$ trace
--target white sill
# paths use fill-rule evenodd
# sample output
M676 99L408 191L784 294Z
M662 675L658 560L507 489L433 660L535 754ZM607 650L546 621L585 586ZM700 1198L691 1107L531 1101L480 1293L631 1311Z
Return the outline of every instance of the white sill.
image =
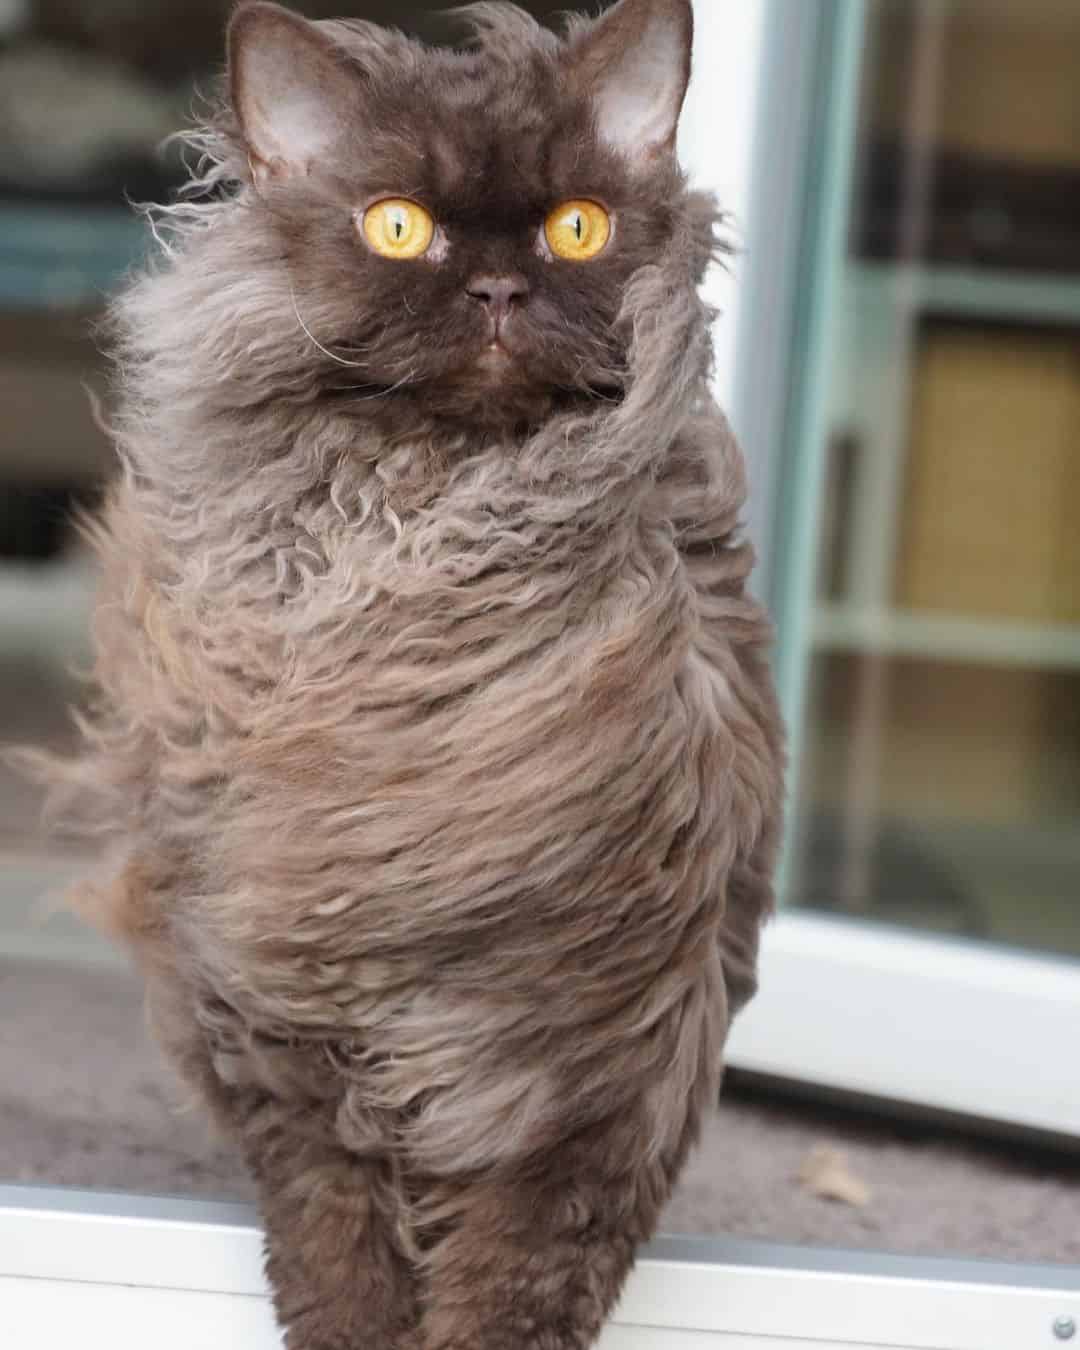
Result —
M922 935L863 921L804 911L783 911L764 933L760 992L734 1025L725 1058L731 1066L772 1077L1041 1132L1064 1139L1080 1138L1080 1085L1075 1069L1074 1028L1080 1027L1080 961L1038 956L940 935Z
M729 1239L659 1239L643 1256L601 1344L601 1350L796 1350L802 1347L892 1347L897 1350L1050 1350L1065 1343L1054 1337L1054 1322L1071 1316L1080 1325L1080 1271L1069 1268L913 1258L777 1246ZM39 1188L0 1187L0 1305L5 1343L43 1350L73 1343L129 1350L281 1350L261 1270L261 1236L253 1214L242 1206Z

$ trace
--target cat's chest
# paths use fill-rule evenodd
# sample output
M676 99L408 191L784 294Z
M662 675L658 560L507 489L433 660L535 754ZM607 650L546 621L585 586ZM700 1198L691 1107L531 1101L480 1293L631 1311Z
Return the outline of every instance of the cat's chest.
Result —
M373 643L439 633L452 640L451 647L505 630L520 638L522 626L532 624L549 634L556 619L566 628L597 621L608 625L613 594L620 594L615 607L625 609L647 602L670 569L672 551L668 541L631 528L599 529L588 519L551 520L523 511L503 515L450 499L426 511L397 513L390 504L360 521L318 519L306 524L268 564L282 581L280 607L285 623L325 635L364 632Z

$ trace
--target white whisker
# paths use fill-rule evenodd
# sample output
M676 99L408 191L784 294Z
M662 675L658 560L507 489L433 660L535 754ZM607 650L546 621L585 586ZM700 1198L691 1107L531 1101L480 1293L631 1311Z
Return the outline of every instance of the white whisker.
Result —
M387 396L411 382L414 378L416 371L410 371L397 382L373 394L363 396L353 401L369 401ZM370 387L365 385L357 385L353 386L344 386L339 388L350 390Z
M377 394L366 394L362 397L354 399L355 404L365 404L376 398L386 398L387 394L393 394L394 390L401 389L416 377L416 371L410 370L408 375L402 375L395 385L387 385L386 389L379 390ZM367 385L347 385L348 389L366 389Z
M315 347L331 359L347 367L362 368L364 363L350 361L338 356L325 347L312 333L300 313L294 291L291 287L290 292L295 315L303 331Z

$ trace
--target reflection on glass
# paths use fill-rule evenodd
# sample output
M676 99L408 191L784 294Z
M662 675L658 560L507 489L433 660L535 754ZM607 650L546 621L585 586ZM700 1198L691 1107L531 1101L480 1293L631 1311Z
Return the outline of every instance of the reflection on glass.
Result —
M841 328L831 390L831 428L792 892L795 903L1080 956L1080 307L1080 8L1066 0L879 0L872 4L863 74L855 193L839 309Z
M17 0L0 5L0 432L0 747L26 743L61 748L73 739L68 707L83 691L71 674L88 663L87 623L94 585L93 566L70 522L75 509L95 506L113 461L107 438L95 423L91 396L104 393L104 376L93 333L108 292L142 249L142 229L124 200L164 197L178 173L177 154L157 147L185 116L193 78L216 63L225 4L200 0L183 5ZM92 861L40 832L38 793L0 760L0 1179L138 1189L220 1191L221 1162L185 1163L203 1145L199 1128L177 1124L143 1031L138 986L116 953L56 907L56 895ZM152 1155L153 1139L168 1141L164 1157Z

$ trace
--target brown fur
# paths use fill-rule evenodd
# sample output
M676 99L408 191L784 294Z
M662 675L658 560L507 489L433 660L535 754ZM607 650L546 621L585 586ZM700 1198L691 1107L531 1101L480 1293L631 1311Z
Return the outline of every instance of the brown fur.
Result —
M130 942L145 973L155 1028L174 1061L244 1150L262 1195L270 1274L290 1350L586 1350L598 1333L716 1095L729 1019L753 992L758 929L769 910L781 791L781 730L767 667L768 623L745 589L753 559L738 530L745 484L740 454L708 393L710 317L696 289L716 246L714 203L689 191L666 150L632 166L597 139L577 71L597 60L581 21L564 42L509 6L477 5L470 49L434 52L364 24L321 26L366 112L329 166L252 187L248 147L228 110L194 139L209 155L197 198L164 214L165 261L133 286L117 308L122 473L96 537L105 570L97 630L99 701L87 721L87 754L66 770L68 793L116 841L118 880L83 895L100 922ZM387 264L358 250L343 207L375 184L403 184L454 225L456 248L443 264ZM475 373L476 316L461 291L473 267L521 266L533 284L505 387ZM602 196L618 214L616 245L593 264L541 264L529 243L553 197ZM627 0L601 33L607 48L648 10L689 21L687 0Z

